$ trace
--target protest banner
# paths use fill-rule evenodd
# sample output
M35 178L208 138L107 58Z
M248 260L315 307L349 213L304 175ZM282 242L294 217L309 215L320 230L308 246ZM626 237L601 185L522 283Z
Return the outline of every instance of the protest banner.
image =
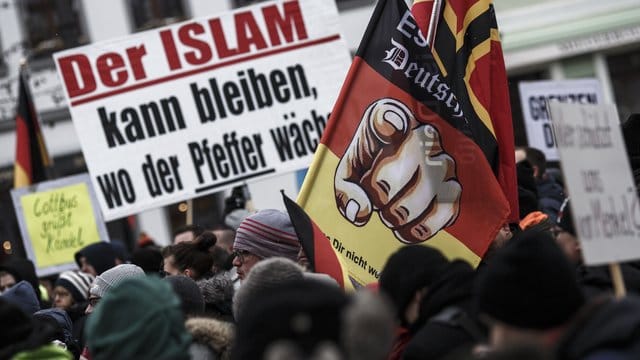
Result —
M507 222L513 212L518 213L512 130L504 67L493 9L489 1L479 1L472 9L463 4L452 9L449 1L442 2L448 15L452 11L463 22L446 23L445 17L435 19L439 24L433 53L425 37L424 16L414 17L404 1L378 1L350 70L297 200L304 213L290 214L308 257L317 270L322 268L346 288L354 288L377 281L388 256L402 246L413 244L437 247L449 258L460 258L477 265L501 226ZM326 254L329 245L339 260L321 262L318 254Z
M282 2L266 2L218 15L201 18L56 53L55 62L64 87L73 120L104 217L108 220L232 187L250 180L302 169L309 165L350 62L347 44L340 34L338 13L334 1L297 0Z
M95 194L87 174L82 174L39 183L31 186L11 190L11 194L18 219L25 249L28 256L33 262L38 276L44 276L76 268L74 254L83 247L95 242L109 240L105 225L98 207Z
M552 123L554 128L564 176L568 188L573 218L585 263L589 265L595 265L640 259L640 208L620 127L619 118L614 105L598 105L564 104L552 102L550 106Z
M603 102L603 94L600 82L596 79L575 79L573 80L543 81L524 81L519 83L520 99L527 136L528 146L539 149L545 154L547 161L559 161L555 137L550 123L549 104L552 100L563 103L598 104Z

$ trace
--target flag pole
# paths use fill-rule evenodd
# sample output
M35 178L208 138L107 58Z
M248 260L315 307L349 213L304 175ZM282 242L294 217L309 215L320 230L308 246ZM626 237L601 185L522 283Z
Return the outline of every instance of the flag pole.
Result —
M186 215L186 225L190 225L193 224L193 199L188 199L186 203L187 204Z
M433 5L427 35L427 40L430 48L433 49L434 44L439 20L441 11L441 6L442 0L433 0Z
M621 270L619 263L615 262L616 263L610 263L609 266L610 272L612 279L615 297L619 299L619 298L623 298L626 294L626 290Z

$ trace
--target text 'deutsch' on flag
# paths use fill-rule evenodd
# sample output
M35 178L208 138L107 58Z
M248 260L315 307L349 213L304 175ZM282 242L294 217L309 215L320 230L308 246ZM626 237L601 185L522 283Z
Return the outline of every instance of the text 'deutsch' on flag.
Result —
M37 118L26 80L22 71L19 77L18 104L16 110L16 156L14 168L14 188L30 185L47 179L46 173L47 169L50 165L50 159L44 141Z
M364 285L376 280L389 254L406 244L422 244L439 248L448 256L466 259L474 265L478 263L501 226L506 222L510 211L509 203L496 176L499 172L499 146L493 126L467 110L468 92L458 94L438 66L410 10L403 1L379 1L340 93L302 188L297 202L324 232L334 251L347 267L349 278Z

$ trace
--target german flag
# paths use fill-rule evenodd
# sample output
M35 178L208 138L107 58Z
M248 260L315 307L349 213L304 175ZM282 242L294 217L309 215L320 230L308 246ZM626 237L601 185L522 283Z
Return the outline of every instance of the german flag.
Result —
M459 69L448 69L446 75L441 69L415 19L404 1L381 1L377 5L334 107L297 201L310 217L324 232L332 249L347 268L348 276L360 284L367 284L376 281L388 256L406 243L437 247L450 258L462 258L476 266L510 213L510 204L498 180L502 151L492 122L485 123L475 112L468 91L461 92L449 81ZM468 81L475 84L478 73Z
M22 72L19 78L18 104L16 110L16 159L14 169L14 188L25 186L45 180L51 163L43 138L28 88L28 85Z
M511 211L509 218L509 222L519 222L517 185L515 165L512 121L506 72L494 8L491 0L444 0L438 2L440 16L437 20L437 29L432 50L434 58L447 82L461 101L465 113L472 123L489 131L492 135L475 138L479 140L485 137L486 143L480 143L509 202ZM435 0L415 0L411 10L423 34L427 34Z
M302 208L282 192L283 200L288 213L309 264L309 270L316 273L321 273L329 275L339 284L341 288L345 288L345 284L349 287L351 283L344 280L347 272L332 247L331 241L321 229L309 217Z

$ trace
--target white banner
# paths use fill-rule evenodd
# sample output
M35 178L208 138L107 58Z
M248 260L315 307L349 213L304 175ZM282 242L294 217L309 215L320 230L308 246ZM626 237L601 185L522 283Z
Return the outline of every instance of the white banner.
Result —
M519 87L521 104L527 136L529 146L543 151L548 161L555 161L559 160L554 134L549 119L549 102L554 101L565 103L598 104L603 102L602 87L597 79L579 79L577 80L519 82Z
M55 54L55 62L63 83L73 120L104 217L108 220L225 189L251 180L305 168L310 162L351 61L345 40L340 34L338 13L334 1L297 0L282 2L268 2L219 15L198 19L65 51Z
M550 107L564 176L569 190L570 202L574 221L585 262L590 265L618 262L640 259L640 208L628 158L622 136L617 112L614 105L585 105L552 103Z

